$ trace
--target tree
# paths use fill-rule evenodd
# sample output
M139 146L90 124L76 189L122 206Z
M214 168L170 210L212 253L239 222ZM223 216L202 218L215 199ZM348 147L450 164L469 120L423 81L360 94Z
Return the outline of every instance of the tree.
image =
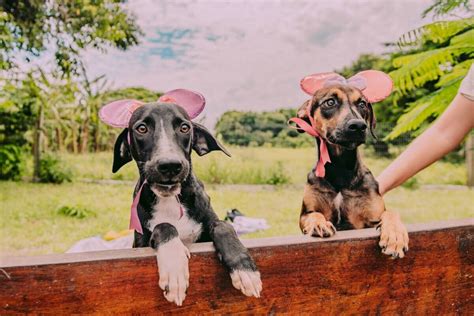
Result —
M215 127L217 135L223 139L226 143L241 146L258 146L267 145L281 147L295 147L312 146L314 143L310 137L300 134L295 130L288 127L287 123L288 119L296 115L296 109L283 109L271 112L251 112L229 111L224 113L219 119Z
M52 86L64 84L59 82L63 79L70 80L74 77L82 76L86 78L85 69L81 60L81 52L88 48L97 49L105 53L108 47L113 47L124 50L131 46L138 44L138 38L141 32L132 15L125 11L119 0L71 0L67 1L53 0L48 1L36 0L5 0L1 2L0 21L0 69L9 71L9 78L2 78L12 82L16 81L31 93L25 100L36 98L37 107L32 107L35 118L35 135L33 143L34 159L34 178L38 179L41 151L45 110L52 109L48 97ZM53 53L51 76L46 75L45 71L39 68L24 70L21 65L28 64L37 57L44 55L46 51ZM12 103L2 98L2 115L9 115L10 111L5 106ZM38 83L34 82L38 78L42 78ZM16 106L24 104L26 102L19 102ZM1 85L9 85L8 81Z
M87 48L93 48L105 52L109 46L124 50L131 46L138 44L138 37L142 34L133 16L124 10L119 0L70 0L66 1L54 0L49 1L37 0L4 0L1 5L0 24L1 37L0 42L0 69L9 69L14 68L22 61L28 63L48 50L53 51L55 64L64 75L76 74L82 64L80 53Z

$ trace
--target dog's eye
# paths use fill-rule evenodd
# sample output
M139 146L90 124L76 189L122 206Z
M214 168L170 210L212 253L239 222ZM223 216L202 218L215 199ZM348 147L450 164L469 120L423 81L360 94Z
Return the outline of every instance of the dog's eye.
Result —
M180 126L180 131L183 133L187 134L190 130L190 126L188 124L184 123Z
M368 104L364 101L360 101L358 104L358 105L361 109L365 109L367 105Z
M332 107L336 105L336 100L332 98L329 99L324 102L324 105L327 107Z
M139 125L138 125L136 129L138 133L143 134L147 133L148 129L146 125L145 124L141 124Z

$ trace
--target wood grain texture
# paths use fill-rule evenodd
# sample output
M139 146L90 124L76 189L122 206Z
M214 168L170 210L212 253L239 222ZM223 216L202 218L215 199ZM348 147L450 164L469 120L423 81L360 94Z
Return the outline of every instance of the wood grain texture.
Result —
M57 314L83 313L110 314L114 313L217 314L312 314L337 315L341 314L472 315L474 310L474 285L473 272L474 254L473 219L459 221L409 226L410 236L410 250L404 259L393 260L381 254L377 244L377 233L372 229L338 233L334 238L323 240L301 236L245 241L260 268L264 288L261 299L245 297L232 287L229 275L219 262L211 244L193 245L190 266L190 286L183 307L166 302L158 285L156 258L150 249L139 249L78 254L15 258L2 258L0 276L0 314L53 312Z

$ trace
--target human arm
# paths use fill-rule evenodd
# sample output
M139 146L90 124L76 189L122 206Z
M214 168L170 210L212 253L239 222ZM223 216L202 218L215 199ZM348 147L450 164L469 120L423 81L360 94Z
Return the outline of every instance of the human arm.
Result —
M420 171L439 159L458 146L465 136L474 126L474 102L463 95L458 93L446 110L436 122L429 128L411 143L405 151L398 157L381 173L377 179L379 186L379 190L382 195L401 184Z

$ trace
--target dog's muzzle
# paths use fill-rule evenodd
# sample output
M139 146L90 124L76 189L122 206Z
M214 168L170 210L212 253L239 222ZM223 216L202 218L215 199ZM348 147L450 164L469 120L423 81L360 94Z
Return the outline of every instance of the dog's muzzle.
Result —
M189 170L189 164L184 161L174 158L164 158L156 160L154 163L149 163L146 167L146 177L148 182L155 192L161 196L167 196L179 194L181 182L187 177Z

